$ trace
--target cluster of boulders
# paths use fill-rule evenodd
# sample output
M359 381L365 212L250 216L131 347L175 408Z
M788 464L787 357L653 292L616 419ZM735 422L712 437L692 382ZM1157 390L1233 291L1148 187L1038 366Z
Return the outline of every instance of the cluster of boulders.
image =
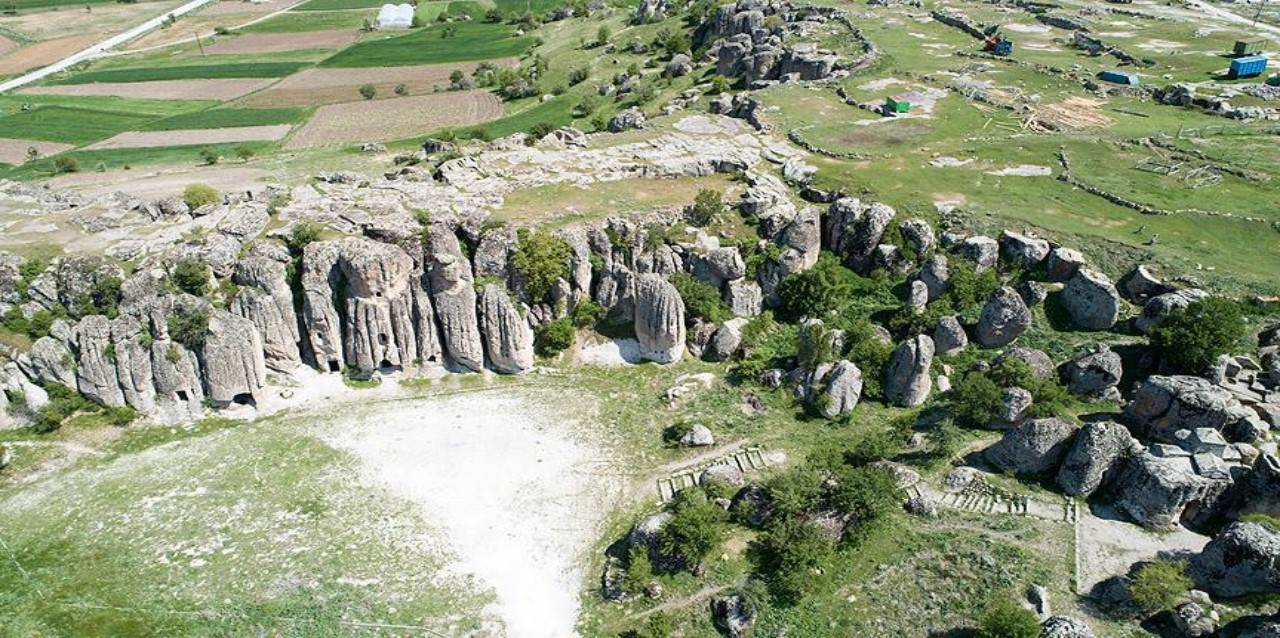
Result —
M715 62L718 74L727 77L743 77L750 87L761 87L778 80L807 81L826 79L840 71L840 59L835 53L822 50L812 43L783 44L784 36L805 32L814 25L824 23L830 19L833 11L814 7L797 7L785 2L758 0L739 0L735 4L721 5L714 16L698 29L695 40L710 44L706 59Z

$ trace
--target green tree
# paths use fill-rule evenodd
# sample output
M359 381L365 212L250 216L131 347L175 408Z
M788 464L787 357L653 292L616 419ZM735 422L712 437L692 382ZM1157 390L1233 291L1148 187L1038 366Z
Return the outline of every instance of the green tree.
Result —
M989 605L981 620L976 634L978 638L1039 638L1041 631L1040 623L1034 612L1019 605L1005 596L1001 596Z
M690 224L699 227L706 227L713 223L724 210L723 196L721 192L713 189L702 189L698 193L693 204L688 211L687 219Z
M1144 612L1151 614L1170 609L1179 603L1184 595L1195 585L1187 574L1187 563L1183 561L1169 560L1157 560L1140 568L1132 580L1129 590L1134 603Z
M770 592L778 603L784 606L792 606L801 600L816 583L819 568L830 560L834 553L834 543L816 524L804 520L791 518L779 520L768 525L765 530L752 545L752 554L759 572L765 579Z
M776 475L767 480L764 487L769 497L770 517L779 519L794 518L817 509L821 505L822 497L821 483L824 478L810 467L800 467Z
M608 43L612 35L611 30L608 25L602 24L597 31L596 42L596 46L602 46Z
M627 567L623 585L624 590L633 594L642 592L645 588L654 578L654 574L648 548L643 546L630 547L627 559Z
M540 303L549 301L557 279L569 277L571 249L567 242L545 230L531 232L527 229L521 229L517 235L517 246L513 261L514 265L526 292L533 303Z
M172 268L170 275L173 284L181 291L197 297L203 297L209 293L209 274L207 266L202 262L193 258L185 258L178 261Z
M213 148L204 148L199 153L201 160L207 165L215 165L220 161L221 157Z
M701 489L685 489L680 492L671 507L672 517L663 528L659 538L659 546L663 554L676 557L691 571L699 571L702 561L723 542L727 532L728 513L710 501Z
M851 517L861 527L878 520L899 509L901 502L901 491L893 474L887 470L874 466L864 466L856 467L844 464L835 471L835 484L829 495L830 505L835 509Z
M253 148L246 146L240 146L235 149L236 157L243 162L247 162L254 157L256 153Z
M974 371L966 374L953 390L951 398L952 415L960 424L970 427L985 427L1000 411L1003 405L1002 388L984 374Z
M825 252L821 255L816 266L808 270L790 275L779 284L778 292L781 303L779 309L784 316L793 319L806 317L821 318L847 304L854 288L853 273L839 264L835 257Z
M948 261L948 279L945 297L954 311L966 317L975 317L990 294L1000 287L999 275L994 269L987 269L980 273L976 271L973 264L967 259L953 258Z
M286 242L291 252L296 255L300 255L306 247L308 245L318 240L324 228L315 222L307 221L301 221L294 225L289 234Z
M713 323L719 323L732 318L732 313L721 297L719 291L714 287L685 272L671 274L670 281L680 295L688 314L692 317L704 319Z
M170 338L192 351L199 351L203 346L208 334L209 314L207 310L200 309L186 312L179 312L169 316L166 325ZM180 360L180 354L175 349L171 349L170 361Z
M79 171L79 166L78 162L74 157L66 156L61 156L56 158L54 162L55 168L55 172L60 174L67 173L73 173Z
M409 91L407 85L403 83L398 83L400 84L396 84L393 90L394 94L398 96L407 96Z
M366 100L371 100L375 98L377 94L377 88L372 84L367 83L360 86L358 90L361 97Z
M1173 311L1150 333L1151 344L1168 362L1181 371L1193 374L1200 374L1210 369L1221 354L1229 354L1237 348L1245 335L1245 328L1239 304L1232 300L1219 297L1212 297L1189 304L1186 308Z
M572 346L576 336L574 325L570 317L564 317L541 325L535 328L535 346L540 355L549 357L554 356Z
M192 209L197 209L207 205L216 204L220 198L220 194L218 190L206 184L200 183L192 183L185 188L182 197L184 202Z

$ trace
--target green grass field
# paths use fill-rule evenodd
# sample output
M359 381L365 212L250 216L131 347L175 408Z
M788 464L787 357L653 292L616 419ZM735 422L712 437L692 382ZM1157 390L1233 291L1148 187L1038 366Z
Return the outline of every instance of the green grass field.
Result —
M369 38L339 52L321 63L321 67L350 68L448 63L492 59L520 55L535 42L530 36L515 36L511 27L504 25L470 22L451 25L457 32L452 38L441 38L445 27L437 26L415 30L403 35L387 36Z
M226 162L234 162L238 149L249 149L256 156L266 156L280 149L279 142L252 142L160 147L79 151L69 151L61 155L74 158L78 163L80 172L94 171L100 165L103 170L111 170L154 165L178 165L195 166L203 163L202 151L209 150L219 155ZM12 167L0 172L0 178L17 179L43 179L53 175L54 158L45 158L39 161Z
M50 9L55 10L67 8L83 9L86 5L92 5L113 3L119 0L13 0L19 15L30 10L39 10Z
M114 111L102 111L60 106L39 106L27 112L20 112L0 117L0 129L6 137L76 144L83 144L106 138L122 131L137 129L153 118L151 115Z
M187 113L151 122L145 126L143 130L158 131L210 128L224 128L284 124L295 124L303 122L308 117L308 110L291 108L259 109L219 108Z
M70 85L96 83L116 83L192 79L269 78L288 76L308 65L302 62L263 62L259 63L245 63L206 65L169 65L111 69L71 74L53 81L53 84Z
M387 2L383 0L308 0L307 2L293 9L293 11L305 12L326 11L334 11L360 9L377 9Z

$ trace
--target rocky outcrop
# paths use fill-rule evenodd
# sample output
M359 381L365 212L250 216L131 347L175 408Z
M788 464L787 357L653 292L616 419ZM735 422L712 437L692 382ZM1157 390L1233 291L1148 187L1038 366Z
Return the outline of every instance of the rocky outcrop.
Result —
M1041 624L1041 638L1094 638L1096 634L1082 621L1071 616L1050 616Z
M113 347L117 379L126 404L145 415L153 412L156 406L157 392L150 348L145 344L145 340L150 337L150 328L133 316L125 314L117 317L111 324Z
M211 312L201 358L207 397L215 407L225 407L234 403L245 404L255 404L267 382L262 343L251 321L224 311Z
M1120 355L1104 344L1100 344L1092 349L1063 364L1060 370L1064 382L1073 394L1090 401L1107 400L1120 400L1120 395L1117 389L1123 374L1123 364Z
M1002 233L999 241L1001 254L1006 261L1025 270L1033 270L1046 260L1050 252L1050 246L1048 241L1038 238L1007 230Z
M1203 512L1211 511L1213 505L1229 485L1229 481L1205 478L1194 473L1189 459L1175 457L1167 458L1145 453L1130 457L1123 462L1111 489L1112 497L1116 508L1144 527L1161 530L1174 528L1184 516L1190 519L1198 518Z
M1236 423L1249 415L1240 403L1229 391L1202 378L1187 376L1157 376L1150 377L1136 385L1131 399L1125 408L1126 418L1140 436L1167 442L1176 442L1174 434L1177 430L1205 428L1229 432Z
M1192 562L1191 574L1199 588L1215 596L1231 598L1252 594L1280 592L1280 533L1270 526L1262 523L1240 522L1228 527L1206 545L1204 549Z
M479 296L479 318L489 365L495 371L508 374L519 374L532 368L534 361L533 343L534 339L533 330L510 297L505 288L498 284L490 283L483 287Z
M294 307L293 294L287 279L287 253L284 261L261 256L246 257L238 263L232 281L240 286L230 310L254 323L262 340L266 362L272 368L287 372L302 363L298 346L300 339L298 320Z
M16 362L23 374L33 381L44 384L57 383L72 388L77 388L75 361L71 352L61 340L46 335L36 340L29 351L18 356Z
M928 397L932 387L930 372L934 351L934 343L931 337L919 335L900 344L893 354L885 371L884 388L885 396L891 404L901 407L915 407L923 404Z
M483 368L484 352L476 314L476 296L470 264L462 253L457 238L445 224L435 224L430 227L426 271L430 287L430 299L435 311L443 353L456 365L471 371L479 371Z
M928 293L928 298L930 302L937 300L946 292L949 279L949 266L946 254L936 253L926 260L915 277L926 286Z
M1047 279L1052 282L1067 282L1084 266L1085 262L1083 255L1079 252L1068 248L1061 247L1051 250L1047 262Z
M956 252L974 263L976 271L981 272L993 268L997 265L1000 251L999 245L996 240L983 236L974 236L966 239L956 246Z
M740 595L732 594L725 596L712 598L710 604L713 623L718 628L729 638L743 638L749 634L750 630L756 619L756 612Z
M826 390L818 402L819 411L825 418L833 418L847 414L853 410L860 400L864 384L861 370L852 362L843 360L836 363L832 368L826 379Z
M1280 459L1270 453L1258 454L1249 472L1239 477L1227 495L1223 513L1224 517L1230 520L1237 520L1246 515L1259 514L1280 518Z
M1081 268L1067 283L1061 295L1061 303L1075 325L1088 330L1108 330L1113 327L1119 315L1120 297L1114 286L1104 274Z
M874 264L875 253L896 213L893 209L883 204L873 203L853 220L845 246L844 257L846 265L861 274L867 274Z
M635 332L640 345L640 357L659 363L669 363L680 360L684 353L686 332L685 325L685 309L682 299L674 286L657 274L641 275L636 284L636 301Z
M1058 471L1057 482L1066 494L1085 498L1105 487L1114 476L1120 462L1134 451L1136 442L1125 427L1117 423L1106 421L1089 423L1080 428Z
M1156 327L1163 321L1165 317L1176 310L1184 309L1194 302L1209 298L1208 293L1202 290L1189 288L1152 297L1144 304L1142 312L1135 320L1135 325L1141 332L1147 332Z
M976 330L976 337L980 344L986 347L998 347L1006 345L1014 341L1031 326L1032 316L1024 301L1013 288L1005 286L993 292L987 300L982 310Z
M1038 474L1047 472L1057 467L1069 448L1071 438L1076 428L1066 421L1055 418L1044 418L1026 421L1005 433L1001 440L985 450L984 455L985 459L1000 470L1024 474Z
M104 406L124 406L124 397L119 385L115 364L110 321L105 316L93 315L83 318L76 327L74 333L74 342L79 355L76 368L77 388L86 398Z
M957 316L951 315L940 318L933 334L935 353L942 356L949 356L957 354L968 347L968 337Z

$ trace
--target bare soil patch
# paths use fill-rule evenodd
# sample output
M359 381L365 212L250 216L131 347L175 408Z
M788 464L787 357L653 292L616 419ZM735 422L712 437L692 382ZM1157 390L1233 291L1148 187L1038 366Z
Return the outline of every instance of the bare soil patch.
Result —
M271 141L283 139L293 126L286 124L212 129L195 129L149 132L130 131L121 133L86 148L92 150L106 149L139 148L259 141Z
M34 87L23 89L20 93L42 95L101 96L114 96L130 98L188 100L209 100L228 101L262 89L277 81L271 78L259 79L233 79L203 80L172 80L128 83L104 83Z
M182 0L165 0L158 2L99 4L92 6L92 11L86 11L84 7L70 4L55 10L21 10L18 16L8 16L2 19L6 28L32 41L45 41L68 37L95 34L98 40L105 39L108 35L121 32L142 22L141 16L150 17L159 15L182 4ZM19 7L24 3L18 0Z
M201 10L200 15L205 16L252 15L263 15L286 8L295 3L294 0L265 0L250 2L231 0L223 0Z
M47 65L87 48L102 38L99 33L88 33L41 42L25 47L20 48L0 57L0 75L16 74Z
M0 163L11 164L20 164L26 160L28 148L34 147L39 150L42 155L52 155L75 147L73 145L42 141L0 138Z
M12 52L18 48L18 44L0 34L0 56L4 56Z
M353 30L335 30L301 33L252 33L221 39L215 45L204 47L207 54L242 54L269 53L313 49L341 49L355 42L359 37L359 33Z
M486 91L470 91L427 95L389 100L352 102L321 107L310 121L285 144L287 149L309 148L329 145L404 138L422 132L448 127L472 125L496 119L503 114L502 104L495 95Z
M447 85L451 73L457 69L469 74L473 72L478 63L447 64L357 69L307 69L286 78L274 86L244 100L243 106L253 108L271 108L317 106L350 102L358 96L358 88L365 84L374 84L380 99L400 98L393 92L396 85L405 84L408 95L421 95L433 93L435 85ZM500 66L514 66L519 62L514 57L493 61ZM311 34L295 34L305 36Z
M152 199L180 194L187 185L193 182L206 183L224 192L233 192L253 189L271 176L268 172L258 168L247 167L203 166L192 166L178 169L148 170L141 169L108 171L103 173L87 172L62 175L49 179L46 183L55 188L64 188L74 190L90 198L117 192L123 192L142 199Z

